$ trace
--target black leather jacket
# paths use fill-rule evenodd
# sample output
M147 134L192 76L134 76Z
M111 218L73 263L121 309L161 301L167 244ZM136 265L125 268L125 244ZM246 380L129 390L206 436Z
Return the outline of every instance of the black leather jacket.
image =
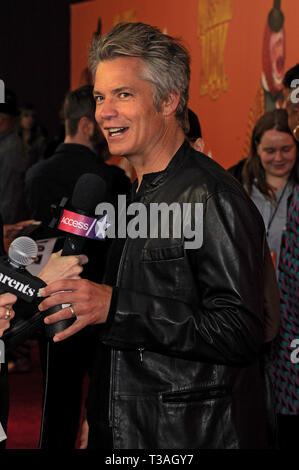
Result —
M259 448L267 446L263 389L258 356L264 337L263 314L263 268L264 228L260 215L237 181L211 159L195 151L185 142L174 156L166 170L149 179L146 174L136 198L146 206L154 202L203 202L203 245L197 249L185 249L183 238L151 238L127 239L120 262L118 274L118 292L114 312L109 314L107 328L102 340L113 348L112 355L109 416L113 432L114 448Z

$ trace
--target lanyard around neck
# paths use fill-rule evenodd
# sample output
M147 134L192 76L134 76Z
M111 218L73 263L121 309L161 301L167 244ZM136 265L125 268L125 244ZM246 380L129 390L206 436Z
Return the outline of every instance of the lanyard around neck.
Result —
M278 200L275 208L273 214L272 214L268 223L266 233L267 237L268 237L270 229L271 226L274 220L278 210L281 202L286 191L286 189L288 185L288 180L287 182L284 186L280 196Z

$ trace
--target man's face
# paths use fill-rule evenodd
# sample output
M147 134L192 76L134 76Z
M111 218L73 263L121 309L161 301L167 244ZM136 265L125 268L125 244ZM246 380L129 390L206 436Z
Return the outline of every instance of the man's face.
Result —
M11 115L3 113L0 112L0 132L5 132L13 128L15 123L15 119Z
M95 117L108 143L110 154L115 155L136 156L145 158L154 151L165 131L165 119L162 112L158 111L153 104L153 86L147 81L141 78L144 64L140 59L132 57L125 57L105 61L100 63L97 69L94 87L94 93L96 101L96 110Z

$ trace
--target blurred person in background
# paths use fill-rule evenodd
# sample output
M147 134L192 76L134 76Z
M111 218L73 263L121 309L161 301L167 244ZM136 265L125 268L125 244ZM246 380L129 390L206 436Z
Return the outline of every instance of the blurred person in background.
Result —
M18 112L17 100L15 95L12 91L5 89L5 102L0 104L0 212L2 216L4 224L12 224L27 219L27 212L25 204L24 189L24 177L27 167L27 161L23 146L22 141L15 131Z
M44 153L46 149L47 143L46 132L39 121L35 107L31 104L28 103L21 107L17 127L17 133L22 140L24 145L26 156L28 163L28 167L40 160L43 159Z
M282 84L283 86L282 91L284 99L283 104L282 102L282 107L285 108L287 104L287 98L292 90L291 86L294 80L299 79L299 64L298 64L289 69L286 73L283 80ZM239 161L239 162L228 169L231 174L242 183L243 182L242 177L242 172L246 159L246 157Z
M283 230L285 226L287 206L287 201L295 185L299 180L299 174L298 151L296 142L289 128L287 112L281 109L277 109L266 113L258 120L253 131L251 142L251 149L250 154L245 164L242 175L243 185L258 208L264 220L269 247L272 253L272 258L277 269L277 263L279 259L281 240Z
M299 271L298 267L299 239L299 188L298 179L288 200L285 229L282 237L278 273L281 301L281 327L272 355L273 364L272 371L277 406L278 420L278 433L280 449L296 449L298 443L299 421L299 402L298 398L299 384ZM289 77L292 84L286 102L286 108L288 115L288 123L291 131L299 147L299 63Z
M299 306L298 287L299 275L298 268L299 200L299 174L298 145L294 137L296 133L292 132L296 127L296 122L291 119L296 112L293 108L293 103L288 104L289 114L283 109L271 111L263 115L258 121L254 129L251 141L251 152L244 166L242 176L245 187L261 213L265 224L268 242L276 270L280 293L280 328L279 333L272 345L270 356L269 368L273 383L274 389L278 429L278 444L281 449L295 448L299 428L298 381L298 364L292 361L294 342L297 338L299 343Z

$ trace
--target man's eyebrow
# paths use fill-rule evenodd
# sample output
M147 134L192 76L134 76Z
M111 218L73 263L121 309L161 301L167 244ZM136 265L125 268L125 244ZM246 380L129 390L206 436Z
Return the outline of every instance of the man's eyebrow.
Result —
M133 92L134 90L134 89L128 86L124 86L111 90L112 95L113 94L116 94L121 92L128 91ZM94 90L93 92L94 96L101 95L103 95L104 94L100 91Z
M112 89L112 93L116 94L124 91L133 91L133 88L132 88L128 86L123 86L118 88L117 88L113 90Z

